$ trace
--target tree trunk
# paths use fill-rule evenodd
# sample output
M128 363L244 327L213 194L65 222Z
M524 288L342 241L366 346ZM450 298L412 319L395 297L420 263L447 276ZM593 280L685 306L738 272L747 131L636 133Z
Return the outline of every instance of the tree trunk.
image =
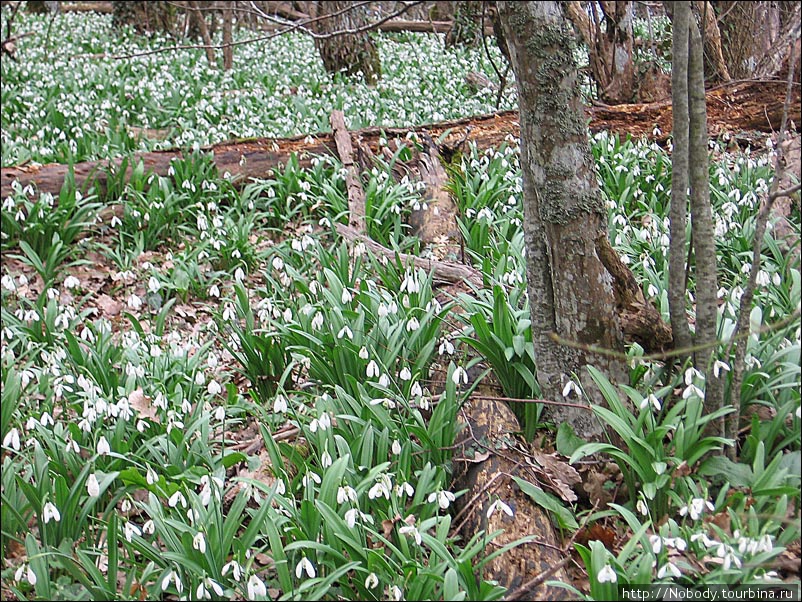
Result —
M315 37L315 44L326 70L331 74L343 73L351 75L361 72L368 84L375 84L381 75L380 59L377 47L367 32L345 33L366 26L369 22L367 8L345 1L328 1L317 3L317 20L313 25L316 33L325 37Z
M229 71L233 66L233 48L232 43L233 13L232 6L233 2L228 1L224 3L222 14L223 16L223 45L224 71Z
M691 196L691 212L695 257L696 279L696 327L694 344L700 349L694 354L696 367L705 374L705 389L704 406L706 414L710 414L720 409L723 403L722 383L714 374L712 367L718 351L717 338L717 262L715 232L710 199L707 119L705 98L703 56L703 42L695 20L690 19L688 71L689 121L689 168ZM724 436L724 418L708 423L709 435Z
M205 16L201 10L201 3L196 1L189 1L188 5L190 13L190 32L197 30L203 42L208 63L212 68L215 64L215 54L208 28Z
M138 33L155 32L171 32L175 23L176 8L167 1L149 1L138 0L134 1L114 1L112 23L113 27L132 26Z
M591 401L603 406L605 402L586 372L585 366L592 364L607 374L612 382L622 382L629 373L621 359L592 353L593 348L623 350L622 337L616 317L612 280L597 255L596 240L606 234L606 213L596 181L595 168L588 142L587 129L571 42L572 33L561 4L556 2L499 2L499 12L517 81L521 129L521 162L524 186L524 227L527 252L528 286L539 381L544 398L560 399L566 383L575 375L580 379ZM549 406L550 418L556 422L568 422L579 436L588 440L602 438L604 427L585 409Z
M721 39L721 48L724 60L733 79L761 78L785 75L783 67L786 63L788 44L794 29L798 26L800 15L799 3L793 2L758 1L753 2L719 1L714 3Z
M672 185L670 207L669 284L669 308L675 347L682 350L688 350L684 357L689 357L692 339L687 319L686 296L686 259L688 239L686 231L688 204L687 192L689 187L689 159L688 150L689 144L688 53L689 20L691 16L688 7L679 7L674 10L673 21L672 58L672 99L673 103L672 124L673 143L672 166Z
M593 20L580 1L566 2L567 14L579 32L588 49L591 73L598 88L599 98L609 104L619 104L633 102L635 94L635 71L633 59L633 28L632 3L628 1L607 1L598 2L602 13L600 18L597 12L596 3L591 3Z
M455 2L455 7L452 25L445 37L445 44L447 48L458 46L478 46L481 42L483 33L482 26L482 1L469 0L468 1Z
M60 12L60 2L56 1L29 1L25 3L27 12L35 14L58 13Z

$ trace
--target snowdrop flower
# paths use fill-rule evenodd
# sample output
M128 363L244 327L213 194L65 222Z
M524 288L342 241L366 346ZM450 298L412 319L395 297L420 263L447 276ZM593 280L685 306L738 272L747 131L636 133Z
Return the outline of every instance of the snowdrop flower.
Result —
M597 576L598 583L613 583L617 582L617 574L615 570L607 563L599 572Z
M461 381L463 384L467 384L468 380L468 376L466 371L459 365L454 371L452 375L452 382L457 385L459 385Z
M405 366L401 371L399 374L399 378L403 381L407 381L411 380L412 375L411 372L408 367Z
M684 506L679 510L679 514L682 516L690 515L691 520L698 520L701 516L706 508L710 511L714 511L715 509L714 505L709 501L702 498L693 498L690 504Z
M354 339L353 338L353 333L349 326L345 325L338 333L337 338L339 339L343 339L341 338L346 337L350 340Z
M142 532L146 535L152 535L155 531L155 524L153 520L149 518L149 520L145 522L142 528Z
M352 296L348 289L344 288L341 297L341 302L344 306L345 305L351 302L352 298Z
M20 451L20 441L19 432L16 427L9 430L9 431L4 438L2 443L3 447L10 448L14 449L16 451Z
M331 425L331 421L330 417L328 413L324 412L319 419L313 419L309 427L311 432L317 432L318 428L322 432L327 430Z
M221 571L221 575L225 576L230 572L232 572L232 576L235 581L239 582L242 576L243 568L237 561L233 560L224 565Z
M390 383L389 376L386 374L382 374L379 379L378 382L379 386L384 387L388 387Z
M300 579L304 571L310 579L315 577L316 573L315 568L311 561L307 557L303 556L296 566L295 573L297 578Z
M220 406L215 410L214 415L215 420L222 422L225 418L225 408L224 406ZM217 381L212 381L215 382Z
M273 268L277 271L281 271L283 270L285 266L284 262L282 258L278 256L277 256L272 259L272 264Z
M414 525L406 524L399 529L399 533L403 535L408 535L413 537L417 545L421 545L422 541L422 537L419 531Z
M325 449L321 456L321 465L324 469L330 467L332 464L332 458L328 451L326 450Z
M696 397L700 399L704 399L704 392L695 385L691 384L684 389L682 396L683 399L687 399L691 397Z
M35 586L37 582L37 578L34 572L30 566L23 564L16 570L15 575L15 582L21 582L24 576L27 581L31 586Z
M307 471L304 476L302 480L302 485L303 483L304 488L309 488L311 481L317 484L321 484L321 480L320 476L316 473L312 471Z
M137 310L142 307L142 301L139 296L135 294L131 294L127 300L127 304L130 309Z
M97 453L102 456L107 455L111 452L110 445L106 439L105 436L101 436L98 442L97 447Z
M367 377L372 378L379 375L380 372L379 367L375 360L371 360L367 367Z
M131 522L127 521L124 527L124 533L125 539L129 542L131 542L134 536L141 536L141 529Z
M65 288L70 289L80 286L80 280L74 276L70 275L66 277L63 284Z
M356 502L358 498L356 490L351 487L347 485L338 487L337 498L337 503L342 504L348 501Z
M355 526L357 517L358 517L359 513L358 509L352 508L346 512L344 518L348 528L352 528Z
M324 318L321 312L317 312L313 318L311 324L312 328L316 330L321 328L324 322Z
M152 485L158 482L159 478L157 474L152 467L148 467L146 474L146 480L149 485Z
M431 493L428 497L428 502L431 503L437 501L441 509L447 509L451 502L455 500L454 494L449 491L442 490L440 491Z
M186 508L187 504L185 496L179 491L176 491L168 500L168 507L175 508L180 503L182 507Z
M568 398L572 391L575 392L578 397L581 397L582 395L581 389L579 387L573 380L569 380L566 384L562 392L563 397Z
M488 520L494 512L498 509L502 510L504 514L510 517L513 517L514 513L511 507L501 500L499 499L495 499L488 509L486 515Z
M163 591L168 588L171 580L175 582L176 589L179 594L181 594L183 590L183 584L175 570L171 570L164 578L161 583L161 588Z
M86 484L87 492L90 497L98 497L100 493L100 485L97 478L95 473L91 473L88 478Z
M361 347L361 348L359 352L359 357L364 360L367 360L369 357L369 353L366 347L365 346Z
M215 380L211 380L207 387L207 391L211 396L215 396L219 394L222 390L222 386Z
M60 513L57 507L51 502L47 502L44 506L43 511L43 520L46 525L51 519L55 522L59 522L61 518Z
M666 577L669 573L672 577L677 578L681 577L681 572L678 567L672 563L668 562L660 568L657 574L658 579L662 579Z
M206 544L205 537L203 532L199 531L193 538L193 548L201 552L201 554L205 554L206 550Z
M656 534L652 534L649 538L652 548L653 554L659 554L663 547L663 542L661 537Z
M715 360L713 367L713 371L715 378L719 378L722 370L726 371L730 371L730 367L729 364L721 360Z
M396 495L400 498L403 494L411 498L414 494L414 488L409 482L406 482L396 485L395 490Z
M247 592L249 600L255 600L267 597L267 589L265 583L256 575L251 575L247 583Z
M238 282L242 282L245 278L245 273L242 267L237 267L234 273L234 279Z
M642 498L637 501L636 505L636 509L645 517L648 513L648 508L644 500Z
M403 600L403 592L400 587L394 585L388 588L387 595L388 598L395 601L399 601Z
M159 280L154 276L150 276L148 283L148 288L151 293L156 293L161 287Z
M658 413L661 409L661 403L659 399L652 393L641 401L639 405L640 409L645 409L651 404Z
M687 387L693 383L695 379L699 379L704 380L704 375L693 367L689 367L685 372L684 377L684 381Z
M273 405L273 409L274 413L280 414L288 411L288 405L286 400L283 395L277 395Z
M366 589L373 589L379 585L379 580L376 574L371 572L365 580L364 584Z
M438 350L438 354L442 356L445 353L450 355L454 355L454 346L452 342L448 340L443 340L440 345Z
M406 326L406 330L409 332L413 332L419 329L420 325L420 324L417 318L413 317L407 321Z

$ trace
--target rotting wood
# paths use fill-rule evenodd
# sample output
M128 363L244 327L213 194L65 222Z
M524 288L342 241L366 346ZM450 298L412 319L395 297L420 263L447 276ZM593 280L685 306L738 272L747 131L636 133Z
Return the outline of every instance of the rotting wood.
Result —
M784 82L742 82L720 87L707 93L709 135L716 136L726 131L753 130L771 132L779 127L784 96ZM301 165L309 166L311 155L333 154L335 148L331 134L320 134L279 139L264 138L226 142L203 149L214 152L216 164L220 173L229 172L233 178L245 183L251 178L265 178L281 163L286 163L293 153L298 153ZM379 138L404 137L408 132L426 130L446 148L463 140L474 143L480 148L497 147L509 140L519 138L518 111L506 111L492 114L406 128L388 127L372 127L352 132L375 152L379 147ZM658 102L638 105L596 106L588 109L591 133L606 130L622 135L647 136L663 143L671 132L671 102ZM30 164L16 167L3 167L0 171L0 199L12 194L11 183L17 179L23 187L34 183L40 190L58 194L69 168L65 165L55 164L40 166ZM104 170L108 164L119 167L121 159L77 163L74 167L76 185L83 190L93 183L104 191L107 178ZM146 170L166 176L172 158L182 156L181 151L171 150L134 154L135 161L142 161ZM797 123L801 123L800 90L796 87L789 117Z
M364 231L365 213L365 195L354 159L354 152L350 135L345 123L344 113L338 109L331 112L330 121L338 155L345 169L345 178L349 209L349 225L362 232Z
M566 553L562 550L548 513L525 494L512 479L514 475L534 483L536 478L517 437L521 429L517 419L508 405L497 399L470 399L464 405L457 419L467 426L460 431L452 464L454 468L451 486L452 490L467 490L457 503L458 513L452 527L468 540L483 529L487 534L502 531L490 544L490 549L496 549L524 538L533 539L501 554L482 568L481 578L495 581L515 592L524 587L528 599L560 600L569 597L566 590L546 586L536 582L537 577L564 560ZM434 256L453 255L462 237L456 223L457 208L447 188L448 178L433 140L424 132L425 152L420 154L416 170L426 185L425 198L429 208L414 213L412 221L417 232ZM443 277L443 265L462 272L469 266L438 261L428 264L435 280ZM511 507L514 516L509 516L497 505L494 512L489 512L497 499ZM560 566L551 577L567 583L569 577ZM435 393L444 386L438 378L432 384ZM474 285L482 283L481 274L477 271L472 280ZM425 261L407 256L406 260L416 261L426 269ZM395 255L391 250L383 250L382 255Z
M458 260L461 254L460 235L457 219L458 209L447 187L449 178L442 164L438 150L430 136L423 134L425 152L421 153L417 162L417 171L426 188L419 207L411 212L410 223L416 236L439 258Z
M566 557L547 512L519 488L512 477L516 476L531 483L535 480L522 453L518 448L517 434L521 429L514 414L504 401L473 397L464 406L461 419L467 426L460 432L454 462L453 488L469 490L455 503L458 510L466 515L462 522L462 534L467 538L482 530L489 534L500 530L504 531L493 540L493 547L500 547L530 535L534 540L515 547L485 565L483 578L496 580L512 592L529 583L536 583L524 593L523 599L536 600L563 600L571 597L567 590L533 582L536 577L558 565L549 579L570 583L567 573L561 565ZM491 507L498 499L512 510L514 516L508 516L499 506L487 517Z
M394 261L396 257L405 265L412 264L417 268L432 272L435 284L468 284L478 287L482 287L483 281L481 273L473 267L460 263L448 261L440 261L394 251L374 241L354 228L343 224L335 224L336 231L345 239L362 243L374 254Z

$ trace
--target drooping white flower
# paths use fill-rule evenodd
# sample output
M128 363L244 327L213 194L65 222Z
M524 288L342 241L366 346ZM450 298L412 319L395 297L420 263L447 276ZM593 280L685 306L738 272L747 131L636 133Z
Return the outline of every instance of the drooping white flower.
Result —
M455 500L454 494L449 491L443 490L431 493L428 497L428 502L432 503L433 502L437 501L437 502L441 509L447 509L451 503Z
M267 589L265 584L256 574L251 575L247 583L247 592L249 600L255 600L267 597Z
M87 479L86 486L89 497L98 497L100 493L100 485L97 478L95 473L91 473Z
M366 589L373 589L379 585L379 580L376 574L371 572L367 577L364 584Z
M58 509L53 503L48 501L45 504L43 508L43 520L45 524L49 523L51 519L55 522L59 522L61 518L60 513Z
M422 537L420 533L414 524L407 524L399 528L399 533L403 535L408 535L414 537L415 542L419 545L422 543Z
M486 515L488 519L491 517L494 512L498 509L502 510L507 516L513 517L514 513L511 507L501 500L499 499L495 499L488 509Z
M617 574L615 570L607 563L599 572L597 576L598 583L613 583L617 582Z
M206 550L206 543L204 533L199 530L193 538L193 548L201 552L201 554L205 554Z
M124 533L125 539L129 542L131 542L134 536L141 536L142 531L139 527L130 521L126 521L124 528Z
M668 573L675 578L679 578L682 574L678 567L672 563L668 562L661 567L658 571L657 575L658 579L664 579Z
M278 414L286 412L288 409L288 405L286 400L283 395L277 395L275 401L274 399L273 411Z
M17 427L10 429L3 439L2 443L3 447L14 449L15 451L19 451L21 447L20 442L19 432Z
M106 440L105 436L101 436L98 442L97 447L97 453L102 456L109 454L111 450L109 442Z
M468 375L464 368L458 365L452 374L452 382L457 385L464 384L468 384Z
M310 579L316 577L316 571L314 566L310 560L305 556L298 562L296 566L295 573L297 578L300 579L304 572L305 572Z

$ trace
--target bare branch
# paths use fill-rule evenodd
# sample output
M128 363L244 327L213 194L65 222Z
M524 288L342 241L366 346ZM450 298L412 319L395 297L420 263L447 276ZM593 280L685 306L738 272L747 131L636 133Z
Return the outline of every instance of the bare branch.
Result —
M351 29L342 30L321 34L313 32L306 26L320 20L333 17L344 12L369 4L369 2L358 2L338 12L292 23L262 13L265 18L286 26L285 28L262 36L232 42L228 44L211 45L211 49L221 49L268 40L293 31L299 30L316 39L327 39L343 35L350 35L373 30L388 21L403 14L415 6L423 3L423 0L404 3L403 7L379 20L364 26ZM190 45L180 45L125 55L113 56L117 60L122 60L180 50L205 49L210 47L205 44L194 44Z

